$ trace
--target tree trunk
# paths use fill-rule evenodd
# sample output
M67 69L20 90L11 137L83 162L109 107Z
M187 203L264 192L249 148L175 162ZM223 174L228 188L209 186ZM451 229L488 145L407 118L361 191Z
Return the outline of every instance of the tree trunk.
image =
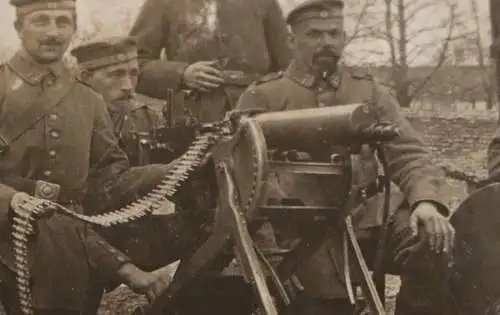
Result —
M407 30L406 11L404 0L398 0L397 5L397 21L399 36L398 42L399 64L398 72L397 76L396 89L397 97L401 107L410 107L412 99L411 92L409 88L409 70L407 50L408 39L407 38Z
M500 0L490 0L490 9L491 29L492 39L491 56L496 72L497 101L500 105L500 59L499 61L500 53ZM500 124L500 116L498 118ZM500 115L500 109L498 114Z

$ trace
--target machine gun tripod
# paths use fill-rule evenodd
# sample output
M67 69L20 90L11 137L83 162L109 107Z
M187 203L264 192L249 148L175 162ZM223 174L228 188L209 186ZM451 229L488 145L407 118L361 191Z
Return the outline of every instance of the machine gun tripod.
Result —
M355 266L363 277L361 285L373 314L384 314L383 305L370 276L353 231L349 215L352 192L352 172L351 157L362 144L378 144L396 137L398 133L394 126L374 121L372 113L367 105L356 104L328 108L300 110L286 112L233 116L234 136L226 138L212 150L219 194L212 235L206 241L191 257L182 260L171 285L149 310L148 315L171 314L175 308L178 296L199 275L226 265L219 262L236 258L243 272L245 280L250 284L257 299L257 309L260 314L275 315L288 311L293 302L285 284L293 275L301 260L312 255L332 230L344 231L346 236L346 251L353 254ZM298 198L288 198L276 204L270 204L266 198L269 175L284 173L302 176L320 177L323 183L333 189L323 204L308 205L294 202ZM303 232L298 243L292 247L273 251L282 255L281 261L273 267L262 250L253 242L253 237L262 224L276 219L295 226ZM310 152L319 148L337 149L325 162L277 161L269 158L270 151L288 152L295 150Z

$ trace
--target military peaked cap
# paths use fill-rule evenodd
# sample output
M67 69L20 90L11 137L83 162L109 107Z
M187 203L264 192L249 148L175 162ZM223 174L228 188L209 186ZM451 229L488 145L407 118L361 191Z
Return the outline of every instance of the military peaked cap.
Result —
M34 11L41 10L76 10L76 0L10 0L10 4L16 7L16 15L24 15L30 13Z
M136 41L131 37L113 37L102 40L88 43L76 47L71 50L71 54L76 58L81 67L87 70L92 70L116 64L126 62L130 60L136 59L138 55L137 50Z
M286 21L289 25L293 25L301 21L313 18L323 18L325 19L335 17L342 17L342 13L338 10L344 8L344 0L307 0L302 3L294 8L289 12L287 16Z

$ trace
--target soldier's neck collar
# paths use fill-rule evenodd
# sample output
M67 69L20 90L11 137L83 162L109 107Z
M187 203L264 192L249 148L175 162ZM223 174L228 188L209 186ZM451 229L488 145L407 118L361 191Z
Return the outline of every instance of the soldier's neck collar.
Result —
M42 81L47 75L51 74L57 78L61 78L71 74L62 60L48 65L38 63L29 56L24 50L19 50L8 62L9 68L25 81L31 85L39 85Z
M284 74L299 84L307 88L312 88L321 81L325 82L334 89L338 89L340 85L341 75L340 65L335 73L327 73L313 74L310 69L303 66L299 61L293 60L290 64Z
M129 100L122 100L110 102L108 106L109 111L115 113L122 113L126 114L134 111L145 106L147 106L137 100L137 99L133 98Z

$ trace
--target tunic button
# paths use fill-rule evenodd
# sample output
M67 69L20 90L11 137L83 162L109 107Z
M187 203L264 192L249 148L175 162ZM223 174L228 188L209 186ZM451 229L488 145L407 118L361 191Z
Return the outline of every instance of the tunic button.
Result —
M48 156L53 158L54 157L56 156L56 151L55 150L51 150L48 152Z
M58 132L54 130L55 131L51 131L50 134L50 136L55 139L58 139L59 137L59 132Z
M55 114L50 114L49 117L51 120L56 120L58 117L58 115L54 113Z
M47 177L51 175L53 173L49 170L45 170L43 173L45 177L46 176Z

